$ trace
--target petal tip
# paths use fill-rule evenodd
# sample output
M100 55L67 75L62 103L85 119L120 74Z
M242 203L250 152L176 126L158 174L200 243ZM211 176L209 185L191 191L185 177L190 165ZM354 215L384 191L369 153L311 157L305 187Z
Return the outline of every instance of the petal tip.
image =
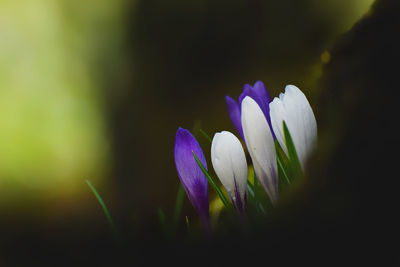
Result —
M189 131L187 129L180 127L178 127L178 129L176 133L176 138L178 138L185 135L191 135Z
M265 87L264 83L260 80L257 80L254 85L253 87L256 87L261 86L265 88Z
M225 99L228 100L234 100L231 96L227 95L225 95Z
M250 104L251 103L255 102L254 99L253 99L249 96L245 96L242 102L242 108L245 104L245 106Z

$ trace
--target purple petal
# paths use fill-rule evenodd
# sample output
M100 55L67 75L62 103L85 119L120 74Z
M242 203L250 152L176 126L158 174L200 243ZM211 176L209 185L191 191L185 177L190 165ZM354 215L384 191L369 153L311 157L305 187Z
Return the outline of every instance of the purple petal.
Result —
M272 125L271 122L269 105L271 101L271 99L265 86L261 81L257 81L254 85L253 87L252 94L253 95L255 100L259 105L263 112L266 118L272 133L274 139L275 141L275 135L272 129Z
M237 211L240 216L244 216L247 203L247 191L245 192L244 199L242 199L236 180L235 178L234 182L235 186L234 194L235 192L235 200L231 199L231 201L234 207Z
M261 81L257 81L250 91L251 92L247 95L249 96L256 101L256 102L260 107L267 119L268 121L269 113L269 107L270 99L268 95L267 91L264 85Z
M239 100L239 104L240 106L242 102L245 97L250 95L251 94L252 86L248 84L245 84L243 87L243 91L241 95L240 95L238 99Z
M252 87L249 83L244 85L242 94L238 97L238 103L233 99L229 96L226 96L226 104L227 102L229 116L236 129L244 141L244 136L242 127L241 122L241 104L244 98L247 96L251 97L260 107L264 114L270 127L274 139L275 141L275 135L272 129L269 107L271 100L267 90L262 81L257 81Z
M179 178L183 186L190 201L200 216L206 228L209 226L209 211L208 188L208 181L195 160L193 153L194 152L197 157L207 170L207 164L202 149L196 140L188 130L181 128L179 128L176 134L175 145L175 150L174 154L175 158L175 163Z
M229 116L234 126L241 137L243 140L244 138L241 122L241 112L239 104L232 98L228 95L225 97Z
M244 85L244 89L242 94L239 98L240 105L245 96L248 96L252 98L259 106L263 112L271 129L274 140L275 140L275 134L273 133L270 115L269 106L271 100L267 90L265 86L262 82L263 81L257 81L252 88L249 84Z

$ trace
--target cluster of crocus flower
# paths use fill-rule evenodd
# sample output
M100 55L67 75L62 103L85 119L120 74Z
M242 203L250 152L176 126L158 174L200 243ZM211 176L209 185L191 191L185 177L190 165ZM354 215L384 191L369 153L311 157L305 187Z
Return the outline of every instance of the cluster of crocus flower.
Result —
M292 85L287 85L285 91L271 101L265 86L260 80L252 86L247 83L237 101L226 95L226 100L229 116L240 137L244 142L250 155L256 177L274 206L278 200L278 182L276 140L287 155L288 150L284 132L284 123L289 131L302 169L306 166L307 159L316 145L317 135L317 129L315 117L307 99L300 89ZM214 135L211 146L211 160L213 167L233 206L239 215L244 216L247 203L247 176L248 168L245 153L241 142L235 135L227 131L223 131ZM175 146L175 164L181 182L190 201L197 211L206 229L210 230L209 218L208 181L195 158L207 169L206 159L197 141L187 129L179 128L176 135Z

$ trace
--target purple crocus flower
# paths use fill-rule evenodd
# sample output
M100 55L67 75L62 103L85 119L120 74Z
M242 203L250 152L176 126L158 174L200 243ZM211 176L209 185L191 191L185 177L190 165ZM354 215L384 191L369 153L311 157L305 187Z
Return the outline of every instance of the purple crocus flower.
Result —
M243 130L241 120L241 106L243 99L247 96L251 97L258 104L266 118L271 130L272 128L269 109L270 97L264 85L261 81L257 81L252 88L252 85L246 84L244 85L242 94L239 96L238 101L227 95L226 97L226 101L228 109L229 116L234 126L241 137L244 141L244 137ZM275 138L274 133L272 133L274 140Z
M189 131L180 127L176 133L175 144L175 152L174 150L175 163L179 178L190 201L199 215L208 234L210 230L209 213L208 186L208 181L195 160L193 152L207 170L207 165L205 157L201 148L197 141Z

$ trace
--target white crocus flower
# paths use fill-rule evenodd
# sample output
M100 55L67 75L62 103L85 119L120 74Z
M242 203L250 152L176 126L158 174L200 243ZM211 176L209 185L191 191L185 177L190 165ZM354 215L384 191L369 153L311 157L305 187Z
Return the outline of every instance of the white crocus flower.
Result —
M277 166L274 141L272 133L265 116L258 104L251 98L247 96L242 102L241 111L241 119L246 145L252 160L254 169L258 179L268 195L272 203L275 204L278 199L278 187Z
M307 158L316 145L317 135L317 128L315 116L307 99L300 89L293 85L287 85L285 88L285 93L279 95L279 98L275 98L270 104L270 114L273 130L279 143L287 155L287 150L283 130L283 121L285 121L293 141L301 165L304 171Z
M247 203L247 164L245 154L242 146L238 138L228 131L223 131L220 133L216 133L212 141L211 150L211 158L214 169L222 184L225 188L230 198L233 205L239 214L243 214Z

